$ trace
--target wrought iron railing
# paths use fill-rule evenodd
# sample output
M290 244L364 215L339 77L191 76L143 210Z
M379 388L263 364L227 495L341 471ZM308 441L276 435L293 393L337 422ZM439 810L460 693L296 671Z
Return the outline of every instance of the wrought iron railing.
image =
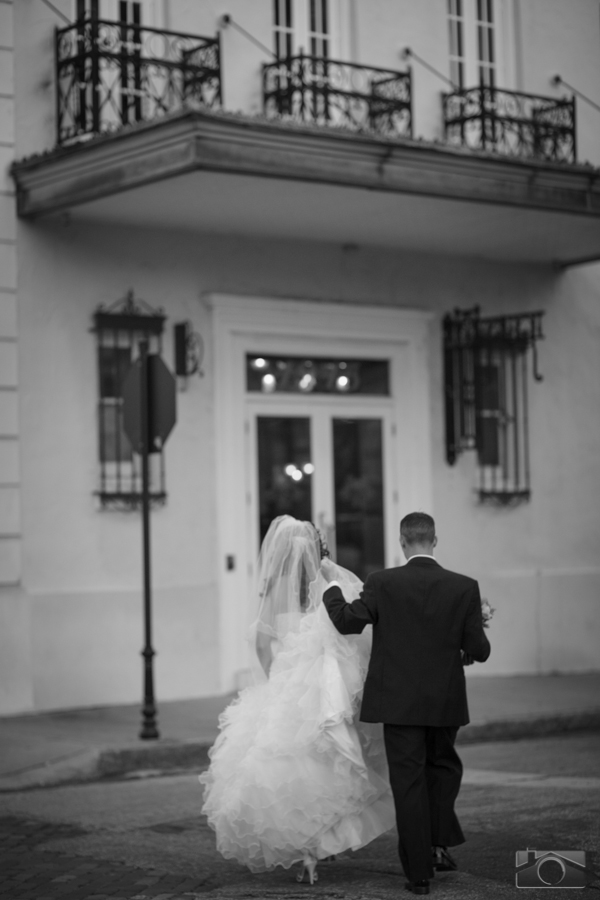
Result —
M446 139L448 143L460 145L475 150L492 151L503 155L571 163L576 161L576 116L574 99L558 99L482 86L476 88L466 89L443 95L443 108Z
M327 126L341 126L358 131L368 131L390 136L412 136L412 96L410 71L401 72L305 55L301 54L264 65L263 70L263 101L265 114L271 118L281 118Z
M218 38L210 38L153 29L129 23L86 18L56 32L57 134L58 143L63 144L102 133L111 132L133 123L152 120L188 105L214 108L221 105L220 47Z

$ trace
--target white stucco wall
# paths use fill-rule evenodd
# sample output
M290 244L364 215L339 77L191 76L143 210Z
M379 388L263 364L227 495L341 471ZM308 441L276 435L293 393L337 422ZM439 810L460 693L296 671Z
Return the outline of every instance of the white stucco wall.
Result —
M15 133L15 101L13 3L0 1L0 587L18 583L20 568L20 497L19 492L20 468L17 413L18 367L18 328L16 295L17 281L16 210L14 186L9 175L9 167L14 157Z
M178 423L166 447L168 506L152 515L158 696L164 698L218 693L218 566L215 543L213 366L209 312L203 304L203 293L221 292L426 309L436 312L430 346L434 510L440 537L438 557L443 565L474 574L497 612L490 634L494 650L481 674L587 670L600 667L600 565L600 519L592 486L598 483L600 428L596 415L600 378L598 278L594 268L559 275L537 267L497 265L475 260L434 259L373 250L221 238L193 234L68 225L58 218L54 223L19 224L19 247L27 262L20 274L21 357L20 361L23 492L24 572L18 612L11 621L12 642L23 648L20 666L29 665L30 692L19 683L5 703L39 708L137 700L140 694L142 633L140 525L138 515L99 511L94 495L97 468L95 337L90 331L95 307L121 297L128 288L168 314L164 358L171 363L171 324L188 317L207 342L204 379L191 378L187 392L178 394ZM473 454L464 454L452 469L444 462L440 316L455 306L467 307L480 302L483 315L544 308L546 340L539 346L543 383L530 385L531 441L533 499L515 510L480 507L475 500L476 470Z

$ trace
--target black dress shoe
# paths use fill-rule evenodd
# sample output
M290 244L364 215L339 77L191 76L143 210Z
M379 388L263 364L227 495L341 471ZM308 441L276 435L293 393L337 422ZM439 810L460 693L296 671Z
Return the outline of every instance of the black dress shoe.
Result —
M458 867L456 862L446 848L442 847L434 847L432 850L432 863L435 871L456 871Z
M430 890L429 880L418 880L420 881L408 882L405 884L405 888L413 893L422 895L429 894Z

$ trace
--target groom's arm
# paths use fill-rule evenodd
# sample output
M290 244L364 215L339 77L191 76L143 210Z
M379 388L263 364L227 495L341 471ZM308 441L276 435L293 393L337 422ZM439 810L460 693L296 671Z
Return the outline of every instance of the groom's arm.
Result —
M351 603L347 603L339 586L335 583L323 593L323 601L330 617L337 630L343 634L356 634L361 633L367 624L374 624L377 620L375 589L369 576L359 597Z
M491 651L490 644L484 631L481 607L481 601L479 587L477 582L473 582L470 592L469 604L463 630L461 649L471 661L484 662L488 659Z

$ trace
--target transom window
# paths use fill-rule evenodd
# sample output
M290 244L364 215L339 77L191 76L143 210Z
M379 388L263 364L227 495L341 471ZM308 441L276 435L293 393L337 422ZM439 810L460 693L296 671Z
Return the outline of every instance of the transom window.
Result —
M316 357L308 358L302 357L263 355L249 355L246 362L247 388L248 392L275 393L324 394L357 394L385 396L389 395L389 362L384 360L339 359Z

